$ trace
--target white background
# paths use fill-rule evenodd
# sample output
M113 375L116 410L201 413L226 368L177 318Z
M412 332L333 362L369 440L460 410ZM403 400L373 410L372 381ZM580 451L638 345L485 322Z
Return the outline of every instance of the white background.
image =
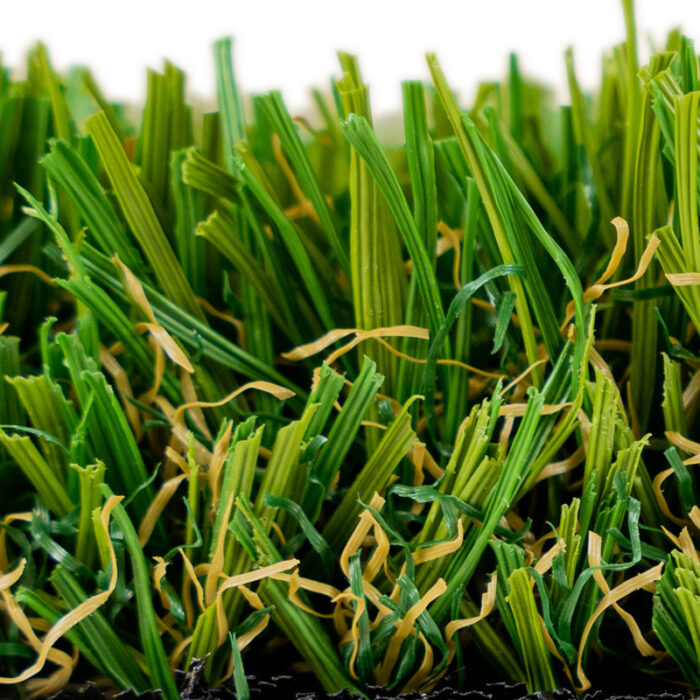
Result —
M253 92L280 87L290 108L297 111L308 105L308 86L328 86L329 75L338 74L336 48L359 54L365 81L370 84L374 114L396 110L400 103L400 79L427 78L424 51L435 50L452 85L470 102L477 80L500 78L506 70L508 50L518 51L524 73L558 86L563 97L565 82L563 51L569 45L574 46L577 72L584 87L594 87L599 77L601 52L625 38L620 0L342 0L227 0L109 0L0 0L0 46L5 64L20 67L26 50L36 38L47 42L55 68L62 70L73 64L89 64L108 98L138 102L144 98L145 66L159 68L165 56L188 72L190 95L211 99L215 93L210 43L218 37L233 34L237 75L244 91ZM700 44L700 0L637 0L637 16L642 57L648 55L648 37L661 45L669 28L679 25Z

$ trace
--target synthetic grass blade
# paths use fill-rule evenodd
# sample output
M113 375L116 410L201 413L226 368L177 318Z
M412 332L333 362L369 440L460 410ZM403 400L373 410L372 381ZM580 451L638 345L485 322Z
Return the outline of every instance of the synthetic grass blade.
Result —
M353 147L351 152L349 189L351 205L350 220L351 281L355 314L355 326L364 330L399 325L403 320L405 286L400 237L396 231L386 202L382 197L366 165ZM362 85L355 57L340 54L346 75L336 85L346 113L357 114L371 122L367 85ZM378 357L380 370L387 378L387 390L393 393L397 370L397 361L386 347L373 350Z
M59 74L42 44L29 52L24 73L0 64L0 614L0 683L18 700L91 681L106 693L154 691L174 700L181 670L250 698L261 694L266 675L291 674L334 693L419 693L474 690L475 680L526 684L528 692L611 691L603 679L619 676L626 692L665 692L683 683L700 692L700 511L695 467L700 461L700 235L699 231L700 81L694 43L676 29L640 68L633 1L621 0L627 38L603 56L600 86L590 94L578 83L571 50L563 57L571 105L558 107L549 88L530 79L512 54L504 80L480 84L472 102L454 96L434 55L427 55L433 85L410 79L401 85L402 118L374 121L356 57L339 52L342 77L311 93L315 110L293 117L278 90L249 98L240 90L229 38L215 42L216 112L188 102L186 75L170 63L147 73L144 111L111 102L85 67Z
M138 609L139 631L143 650L148 666L148 675L153 686L161 689L165 698L172 700L178 699L178 692L172 675L158 630L151 595L147 563L141 548L136 531L123 506L118 504L113 511L114 522L121 532L130 558L134 579L134 590ZM103 485L102 490L104 495L109 498L113 495L108 486Z
M120 204L125 217L144 252L163 291L178 305L197 318L202 318L202 312L182 271L143 188L139 182L118 138L111 128L104 113L95 113L86 122L86 129L94 141Z
M417 283L429 321L429 326L432 332L437 332L444 318L437 282L424 242L421 237L395 174L381 149L372 128L362 115L351 114L343 124L343 133L365 163L390 207L416 270Z

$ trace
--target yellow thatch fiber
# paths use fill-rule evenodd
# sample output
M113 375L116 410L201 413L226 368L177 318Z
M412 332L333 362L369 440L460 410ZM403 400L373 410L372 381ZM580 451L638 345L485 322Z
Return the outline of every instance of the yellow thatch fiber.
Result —
M230 421L220 438L215 444L211 460L208 466L207 476L210 490L212 494L211 503L211 508L213 514L218 510L221 485L221 476L223 468L229 448L233 431L234 423Z
M583 445L578 448L568 457L562 460L547 464L537 477L533 483L537 483L548 478L566 473L573 470L584 461L586 452Z
M134 302L144 313L150 321L134 326L148 331L151 336L170 359L177 365L183 368L190 373L194 372L194 368L182 350L163 327L157 322L153 310L140 282L127 266L115 255L112 260L124 276L125 287Z
M185 403L192 406L189 410L189 414L196 428L208 439L213 438L210 432L205 419L204 414L200 406L196 405L198 401L192 375L182 370L180 372L180 384L183 398Z
M138 532L139 542L143 548L148 541L163 511L174 494L181 482L187 478L187 474L182 474L165 481L161 486L152 502L150 504L142 520Z
M457 535L453 540L436 544L418 550L413 554L414 562L416 565L444 557L457 551L463 545L464 529L461 518L457 522Z
M689 439L677 432L671 431L667 431L665 434L670 443L682 451L693 455L682 462L686 465L692 465L700 463L700 443Z
M683 528L678 536L673 535L669 530L662 526L662 529L665 535L672 541L675 546L696 563L700 564L700 558L693 542L687 527L683 527ZM697 514L693 512L693 516L697 518Z
M428 330L417 326L404 325L379 328L369 331L353 328L335 329L330 331L314 341L296 347L280 356L291 361L298 361L314 355L324 350L334 343L351 335L356 335L352 340L329 355L325 360L329 365L357 345L367 339L385 337L405 337L428 340L429 336Z
M101 365L112 378L119 392L123 410L138 442L140 441L142 434L141 422L138 408L127 399L133 398L133 392L127 374L115 357L107 348L100 344L99 353L99 357Z
M407 361L418 364L424 364L428 361L423 358L417 358L406 354L398 350L384 339L390 337L399 337L429 340L429 330L421 327L409 325L399 325L379 328L367 331L355 328L335 329L330 331L314 341L298 346L287 352L281 354L282 358L291 361L298 361L314 355L324 350L334 343L354 334L355 338L339 348L326 357L325 362L330 365L362 342L372 339L380 343L396 356ZM490 378L499 378L503 376L499 373L486 371L456 360L439 359L436 364L460 367L468 371Z
M646 247L641 256L636 272L627 279L611 283L606 283L616 272L625 254L629 237L629 224L620 217L615 217L611 222L616 229L616 242L606 269L597 281L584 291L583 297L584 301L593 301L597 299L610 289L626 285L636 281L644 275L651 261L656 250L660 244L660 240L654 233L650 238ZM574 316L574 305L572 300L567 306L565 320L561 327L562 333Z
M8 274L26 272L33 274L47 284L55 287L56 284L51 277L42 270L32 265L26 264L12 264L8 265L0 265L0 278Z
M455 256L452 271L453 282L458 291L461 287L459 275L461 254L460 244L464 235L462 230L449 227L444 221L439 221L437 227L438 237L436 243L436 257L439 257L450 250L455 250ZM404 268L407 276L410 276L413 269L413 261L410 259L404 262ZM494 311L493 307L489 304L489 310Z
M609 607L614 606L625 597L635 591L642 589L646 589L661 578L664 563L660 564L623 582L611 590L601 584L598 577L594 577L604 594L587 622L579 644L576 673L581 685L576 690L583 691L589 689L592 685L584 672L582 666L582 660L587 641L594 624L600 615ZM589 532L588 556L590 566L600 566L601 537L596 533ZM644 655L657 654L656 650L649 646L645 646L637 636L636 622L631 626L627 614L620 613L624 621L629 625L640 653L650 652Z
M182 558L186 574L183 578L182 591L181 597L188 627L192 628L194 624L194 610L189 593L190 584L194 586L197 600L200 611L204 611L205 605L204 590L198 578L197 573L191 561L184 550L180 547L178 551Z
M665 276L670 283L674 286L689 286L700 285L700 273L696 272L689 272L687 273L666 273Z
M178 425L184 425L184 413L194 408L211 408L221 406L229 402L244 392L251 390L262 391L271 395L280 400L284 400L290 398L296 394L293 391L271 382L263 381L252 381L241 386L220 400L212 402L198 401L183 404L176 409L174 417L174 422Z
M402 620L396 622L397 631L392 637L382 663L377 670L377 680L380 685L387 685L394 667L398 659L401 646L403 642L411 633L415 633L414 625L418 618L428 607L432 603L448 589L446 583L441 577L406 613Z
M88 598L56 621L42 640L37 637L29 621L9 590L20 578L27 560L22 559L13 571L0 575L0 595L10 618L16 625L38 655L34 663L14 677L0 677L0 684L13 685L33 679L27 685L32 697L52 693L63 687L68 681L78 658L76 649L73 657L53 647L57 641L68 631L106 603L117 584L117 562L112 542L108 535L111 512L122 500L124 496L111 496L100 511L100 519L95 521L103 529L102 538L107 543L111 573L107 589ZM59 669L44 680L34 678L43 668L47 660L58 665Z
M157 396L153 399L165 415L172 428L172 435L179 445L185 450L189 449L190 445L194 447L198 464L209 467L214 466L214 472L210 475L212 491L218 496L219 489L218 479L230 436L225 435L220 439L224 441L219 445L215 445L214 454L193 437L185 425L185 413L193 409L217 407L227 403L246 391L256 390L271 394L280 400L284 400L295 395L293 391L279 385L265 381L254 381L245 384L218 401L213 402L195 401L180 405L176 410L163 396Z
M356 594L349 587L341 591L329 585L300 577L296 571L291 574L277 574L272 577L290 584L288 598L306 612L320 617L333 619L341 646L351 641L353 649L349 662L349 672L354 679L359 678L355 667L359 644L359 623L366 610L368 601L378 610L369 628L374 630L386 616L392 614L392 610L380 602L380 591L371 583L382 570L388 581L395 584L389 598L397 601L401 590L388 566L390 547L389 538L369 508L360 514L357 525L339 556L340 568L349 580L350 576L350 557L363 547L372 547L372 552L364 564L362 574L363 597ZM431 676L433 665L433 651L424 635L415 627L418 617L448 589L444 579L439 579L394 625L396 629L382 661L375 670L378 683L387 684L399 658L400 648L407 637L415 633L424 645L424 655L420 666L404 687L404 692L423 687L439 679L445 672ZM495 573L482 600L481 613L476 617L451 622L446 627L445 634L449 653L448 664L455 654L454 634L486 617L495 606L496 578ZM458 520L456 537L451 541L439 543L416 551L413 555L414 565L420 565L450 555L462 546L464 534L463 523ZM335 607L331 613L320 613L298 598L299 589L328 597ZM370 502L371 509L380 510L386 502L376 492ZM405 563L399 577L405 573ZM549 556L554 557L557 550Z
M334 618L335 612L325 613L318 612L302 601L298 594L298 590L305 590L312 593L323 595L332 600L336 599L343 594L340 590L331 585L299 576L297 570L290 574L277 574L272 578L288 583L289 587L288 597L290 601L308 613L321 618L330 619Z
M448 648L448 664L454 656L456 652L455 634L459 631L467 628L473 625L487 617L493 609L496 603L497 583L497 574L494 570L486 590L482 595L480 610L478 615L471 617L452 621L446 625L445 632L445 638Z
M700 529L700 508L696 505L690 510L689 516L694 526L698 529Z
M223 312L218 310L214 307L205 299L201 297L195 297L195 299L200 306L208 313L213 316L229 323L236 328L238 345L245 350L246 346L245 329L243 322L236 318L231 314L227 312Z
M620 607L619 603L615 602L611 605L620 616L628 627L632 634L635 645L642 656L649 656L660 657L664 652L659 651L650 645L645 638L634 617L629 613ZM589 561L589 565L593 567L599 567L602 560L602 539L597 533L591 532L589 535L589 550L588 555ZM594 579L604 595L608 595L611 590L600 568L597 568L592 575Z
M285 572L291 569L295 569L300 563L298 559L289 559L248 572L227 577L223 581L218 588L215 601L217 614L217 621L219 634L218 643L219 647L225 641L228 631L227 620L222 598L224 592L231 589L244 587L251 583L262 580L266 578L273 578L278 574ZM255 633L256 635L262 628Z

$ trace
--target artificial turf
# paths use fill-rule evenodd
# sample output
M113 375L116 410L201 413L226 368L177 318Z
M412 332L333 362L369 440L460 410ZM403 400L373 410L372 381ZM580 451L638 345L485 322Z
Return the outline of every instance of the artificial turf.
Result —
M524 78L513 55L504 81L482 84L469 107L455 97L434 54L427 56L431 82L403 82L403 134L387 144L374 133L368 90L355 57L342 52L331 88L313 91L313 116L295 118L277 91L243 98L235 78L229 39L215 43L216 111L202 113L187 103L184 73L167 62L162 72L150 71L142 117L106 98L86 68L57 75L42 44L28 54L24 77L0 70L0 681L13 697L40 695L90 681L109 691L159 689L166 700L178 698L176 675L201 658L207 684L228 686L239 700L251 696L245 667L307 675L328 692L383 687L391 695L437 688L445 678L464 690L485 679L525 684L528 691L604 689L611 665L643 686L700 691L700 511L694 465L700 464L700 230L698 224L698 64L692 40L677 31L640 67L632 1L622 1L628 37L603 57L600 87L589 96L577 84L573 54L566 55L570 104L558 106L549 88Z

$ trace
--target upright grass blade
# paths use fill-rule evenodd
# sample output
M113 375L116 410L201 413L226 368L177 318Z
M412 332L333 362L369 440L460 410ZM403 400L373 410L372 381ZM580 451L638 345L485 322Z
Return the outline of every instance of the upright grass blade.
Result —
M472 531L458 557L452 561L446 577L447 583L447 593L437 601L432 614L439 623L448 613L448 599L467 585L473 574L493 532L500 519L509 507L517 492L518 486L527 475L522 472L525 461L525 456L540 418L544 401L543 395L530 388L527 409L503 466L500 478L488 497L484 511L484 518L481 528Z
M97 178L77 151L64 141L57 140L51 143L51 152L42 158L41 163L55 181L67 192L87 226L90 234L105 254L111 256L116 253L129 268L138 271L142 266L141 260L119 221Z
M415 268L418 288L428 317L430 330L435 333L442 323L444 315L436 278L425 244L421 237L395 174L382 150L370 125L362 115L352 114L343 123L343 133L365 163L386 200L391 210Z
M167 211L171 200L170 182L171 178L169 153L183 148L191 142L191 125L189 121L189 112L184 100L185 74L170 63L166 61L164 74L149 69L147 76L146 104L143 113L142 125L136 147L137 155L137 163L141 166L140 177L152 196L157 207Z
M204 317L200 308L164 233L148 198L106 116L101 112L93 115L87 120L85 126L99 152L102 163L107 173L126 220L145 255L163 292L175 303L199 320Z
M672 226L664 226L653 232L660 240L658 251L659 260L666 275L681 275L689 272L689 265L683 248ZM700 294L695 285L676 285L673 289L681 301L694 326L700 322Z
M581 243L569 220L554 199L542 178L529 159L527 154L518 143L511 132L507 131L502 122L494 125L498 130L498 136L502 140L504 149L515 173L522 180L524 188L543 209L552 225L571 255L578 255L581 251Z
M315 522L319 515L321 502L339 471L342 462L355 440L362 422L369 410L384 379L378 372L375 363L369 358L365 356L360 372L351 389L338 416L334 421L328 435L328 439L312 469L304 500L304 509L311 521Z
M429 131L426 106L425 88L422 83L417 81L403 81L402 90L407 161L411 184L414 218L429 257L433 260L436 251L437 235L438 201L436 186L435 151ZM406 303L406 313L405 322L410 325L422 326L426 324L427 318L419 300L417 281L417 275L411 275ZM419 368L404 362L400 364L398 386L395 393L400 399L404 399L418 391L420 380ZM423 357L426 351L416 340L404 339L402 351L412 356ZM468 265L471 256L467 255L462 266ZM456 373L460 377L465 375Z
M666 430L686 435L687 431L687 426L682 396L681 373L681 367L680 363L672 361L664 352L662 354L664 369L663 396L663 401L662 406Z
M92 396L95 407L95 418L101 422L101 431L105 438L108 449L104 454L111 455L110 462L114 464L127 493L133 493L147 482L147 472L125 415L113 392L107 383L103 374L95 372L86 372L81 376ZM143 515L152 490L148 487L145 491L139 490L133 502L134 511Z
M700 230L697 219L698 157L698 108L700 93L694 92L685 95L673 95L674 125L675 182L677 193L678 235L669 225L658 230L657 234L661 241L659 248L659 258L666 274L696 273L700 268ZM697 284L673 286L695 326L700 322L700 289Z
M325 327L329 330L337 326L329 306L319 278L299 232L287 218L270 194L266 191L242 158L240 161L236 161L239 176L254 198L265 211L277 227L283 242L295 264L303 285L306 289L311 299L312 303Z
M19 376L5 379L14 387L34 429L54 439L40 438L42 452L56 475L65 485L68 481L66 454L71 435L77 424L77 419L73 406L65 398L58 385L45 374L32 377Z
M236 178L229 172L207 158L195 147L191 147L183 151L179 168L183 182L193 188L209 195L238 203L240 199Z
M433 143L428 127L425 90L423 83L418 81L403 81L402 88L407 164L410 177L413 201L413 211L419 233L431 258L434 254L437 235L438 201Z
M17 434L9 435L4 430L0 430L0 441L9 454L16 462L39 495L43 503L58 517L62 517L73 511L74 505L65 488L65 477L61 472L57 474L36 448L29 437Z
M20 425L24 419L24 412L15 390L7 381L0 381L0 425ZM12 377L20 374L20 355L19 351L20 339L14 336L2 335L0 339L0 377Z
M242 99L234 74L231 53L231 40L223 39L215 44L215 53L217 88L217 95L221 116L220 121L225 170L235 175L238 170L233 158L235 146L246 137L246 122ZM273 341L268 308L260 299L248 278L244 278L241 283L241 299L245 320L248 325L248 343L252 353L271 365L274 355ZM259 256L244 209L234 205L231 210L232 221L238 238L249 251L249 257L253 260ZM264 396L261 400L263 410L271 412L276 412L276 405Z
M99 462L85 467L75 464L69 465L78 471L80 486L80 512L77 538L75 550L77 558L88 566L92 565L96 552L96 542L91 526L92 513L99 507L101 500L101 485L104 481L104 474L105 468L103 463Z
M246 134L244 108L241 94L234 76L232 57L232 39L228 37L219 40L214 43L214 58L216 74L217 98L221 114L220 124L224 154L224 169L230 172L233 166L232 159L234 155L234 145L244 139Z
M219 582L218 577L221 571L231 574L240 574L249 563L250 559L245 551L235 551L233 534L229 531L236 498L251 498L256 466L258 459L263 430L262 426L249 437L245 434L254 427L250 425L243 424L236 430L224 466L216 512L210 540L210 558L212 565L205 582L205 593L208 606L195 623L192 643L188 650L188 659L199 658L214 654L219 644L219 631L217 623L217 602L212 602ZM236 598L235 591L226 591L222 597L228 620L235 620L241 607L240 596ZM210 659L208 664L211 669L212 663Z
M364 330L399 325L403 320L405 286L403 262L401 255L401 242L386 202L373 179L367 164L352 147L350 158L350 237L349 241L352 291L356 326ZM346 114L357 114L371 123L368 89L361 81L356 59L346 54L339 54L346 75L336 85ZM393 393L398 370L396 357L383 347L375 347L372 352L377 358L380 371L387 377L387 391Z
M631 178L629 201L623 211L630 211L634 259L638 260L642 255L647 235L661 224L664 211L658 206L661 162L659 153L660 129L653 113L651 90L647 87L639 99L636 73L633 69L628 108L629 119L633 119L635 114L639 114L638 135L634 165L625 162L625 179ZM655 375L657 339L655 316L652 301L636 301L633 307L631 367L632 398L640 430L644 431L648 423L655 388L643 379ZM642 290L653 285L653 276L648 273L635 282L635 289ZM632 38L628 38L628 51L633 53ZM658 61L650 69L656 72L661 69ZM636 65L636 58L630 55L631 69ZM631 3L624 3L629 15L631 11Z
M184 274L191 286L194 293L200 296L205 293L206 281L204 273L205 269L205 258L203 242L194 235L197 224L204 219L204 196L191 187L187 187L183 166L190 152L189 150L172 151L170 163L170 186L175 212L175 225L174 236L176 253Z
M643 121L635 121L636 116L642 112L642 86L638 76L639 70L639 64L633 0L623 0L622 5L625 19L626 39L624 47L625 59L625 67L623 84L623 94L626 99L625 114L627 122L624 133L623 154L623 170L622 193L620 208L620 215L624 218L630 218L632 210L632 202L638 200L634 195L635 177L640 171L639 154L639 144L644 138L641 133Z
M675 660L691 687L696 688L700 682L699 658L700 640L697 625L697 599L699 570L696 563L687 556L678 551L674 550L657 589L654 599L653 628L662 643Z
M533 309L539 323L550 357L556 356L561 343L554 318L551 301L542 296L544 287L527 244L524 240L515 238L512 227L514 220L508 196L498 185L498 181L489 171L483 146L476 131L467 118L462 116L434 55L428 55L428 62L434 82L475 181L478 187L498 245L502 259L505 264L522 263L526 269L528 291ZM520 320L528 361L533 364L538 358L530 311L522 282L516 278L509 278L509 283L516 296L516 309ZM536 382L541 381L541 373L535 369ZM551 241L560 256L565 259L563 252Z
M502 276L518 275L523 272L522 267L515 265L502 265L490 270L477 279L465 284L453 298L444 321L432 339L423 376L423 389L426 400L426 417L430 428L434 420L435 369L443 342L461 311L463 306L469 302L473 296L479 289L490 281Z
M473 179L468 179L466 209L464 220L464 236L461 252L461 267L459 281L462 287L473 281L476 255L475 247L481 212L479 192ZM450 387L445 414L445 434L448 441L456 439L469 395L469 373L462 368L455 368L450 378ZM454 354L454 359L468 364L471 358L472 339L474 315L471 304L465 304L456 322Z
M552 671L550 657L541 630L538 613L528 571L524 567L513 570L508 579L508 584L510 592L506 600L512 612L521 646L527 678L528 692L553 690L557 685Z
M354 691L354 686L343 669L330 641L316 617L292 604L288 598L288 585L271 579L266 579L260 584L259 593L263 600L274 606L272 616L276 623L293 643L302 655L312 666L317 677L328 693L347 688ZM267 536L262 525L244 500L239 499L237 505L251 529L257 550L257 560L266 564L281 561L281 557Z
M262 525L269 531L272 521L276 520L287 538L290 534L293 523L281 513L275 519L276 510L266 504L266 495L281 496L296 501L301 501L307 484L307 477L304 469L299 463L301 455L299 447L315 409L315 405L311 404L307 408L299 421L295 421L278 431L272 450L254 505L254 510Z
M217 211L206 220L197 226L197 235L201 236L214 245L230 261L253 288L269 313L280 327L284 329L287 321L292 315L285 297L272 287L267 274L235 231L233 221Z
M176 700L179 696L158 629L151 596L148 566L135 529L123 506L119 504L112 510L114 522L123 536L133 572L135 598L138 611L139 634L148 669L148 675L152 686L161 689L166 700ZM106 484L101 489L107 498L114 494Z
M166 77L149 68L147 75L146 101L143 113L143 118L137 146L137 162L141 167L141 176L153 194L155 201L162 205L164 200L165 190L168 179L168 110L169 87Z
M700 235L697 218L697 206L698 120L698 106L700 102L700 93L694 92L686 95L674 97L675 131L675 174L678 191L678 211L680 222L680 240L689 270L700 270Z
M35 58L46 85L51 104L52 116L56 133L59 138L70 142L75 140L75 132L65 94L57 76L52 67L46 46L39 42L35 49Z
M573 51L570 47L565 54L568 80L571 99L571 118L575 142L585 158L586 167L591 171L590 179L594 190L592 194L595 202L600 211L598 222L592 212L589 224L597 229L596 235L605 242L611 243L607 224L615 214L605 182L589 124L585 99L575 74Z
M351 277L349 259L329 207L297 131L278 91L272 91L256 97L256 104L262 110L272 129L277 135L299 178L300 186L313 205L334 256L346 275Z
M411 418L408 410L414 399L409 399L382 438L373 454L349 486L341 502L321 533L336 552L342 542L344 532L343 523L354 522L362 508L362 503L368 503L374 494L382 489L415 440L415 434L411 427Z

